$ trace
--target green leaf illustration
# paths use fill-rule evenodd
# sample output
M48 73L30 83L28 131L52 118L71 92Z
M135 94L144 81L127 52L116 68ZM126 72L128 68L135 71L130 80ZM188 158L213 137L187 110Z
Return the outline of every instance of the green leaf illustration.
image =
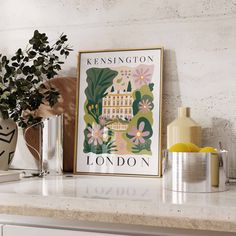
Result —
M89 102L91 102L91 104L97 104L105 95L107 88L111 86L113 82L113 79L117 76L118 72L116 71L114 71L108 68L91 68L87 70L87 79L86 79L88 86L85 91L85 93Z
M139 103L141 100L141 92L140 91L136 91L135 94L135 99L132 106L133 106L133 114L134 116L138 113L139 109Z
M108 68L91 68L86 71L87 75L87 79L86 80L88 85L86 89L85 88L85 92L88 102L87 107L86 107L89 114L95 119L98 124L99 121L99 117L102 113L102 98L106 96L107 94L106 92L109 87L113 84L113 79L117 76L118 72L110 69Z
M150 91L153 91L154 85L154 83L150 83L149 86Z
M140 144L136 145L133 147L132 148L132 152L134 153L138 153L142 151L143 150L151 151L151 146L150 148L151 144L151 140L149 139L148 138L144 144Z
M113 133L112 130L109 129L108 132L109 137L107 141L102 140L102 144L100 144L94 145L93 143L89 144L89 141L88 136L89 132L88 127L92 128L92 126L91 124L87 124L87 126L84 131L84 150L83 148L84 153L88 153L91 152L97 154L109 153L107 154L113 153L117 151L116 148L115 141L112 141L112 137Z
M120 79L117 79L117 84L122 82L122 78L118 78Z

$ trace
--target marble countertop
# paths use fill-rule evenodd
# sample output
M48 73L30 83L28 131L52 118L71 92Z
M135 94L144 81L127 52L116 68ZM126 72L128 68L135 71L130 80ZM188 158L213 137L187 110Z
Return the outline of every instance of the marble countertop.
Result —
M16 182L0 183L0 214L7 214L29 216L51 217L55 219L94 221L99 222L129 224L148 226L167 227L187 229L194 229L236 232L236 185L230 186L230 190L226 192L212 193L183 193L173 192L163 189L162 184L162 179L155 178L108 177L96 176L50 176L43 178L37 178L23 179Z

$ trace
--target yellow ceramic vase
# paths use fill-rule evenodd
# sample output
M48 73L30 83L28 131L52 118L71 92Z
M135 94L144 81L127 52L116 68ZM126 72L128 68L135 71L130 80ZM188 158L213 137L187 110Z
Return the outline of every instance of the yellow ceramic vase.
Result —
M188 107L179 107L178 110L178 115L177 119L176 119L167 126L167 148L169 148L173 145L177 143L186 142L191 142L200 147L201 145L201 128L190 116L190 108Z

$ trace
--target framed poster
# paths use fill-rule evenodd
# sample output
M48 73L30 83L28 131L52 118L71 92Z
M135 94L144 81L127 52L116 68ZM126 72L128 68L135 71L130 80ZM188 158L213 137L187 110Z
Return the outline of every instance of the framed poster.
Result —
M161 112L162 90L162 74L163 48L149 48L147 49L117 50L95 51L87 51L79 52L78 65L78 77L76 132L76 144L74 173L85 174L141 175L146 176L161 176Z

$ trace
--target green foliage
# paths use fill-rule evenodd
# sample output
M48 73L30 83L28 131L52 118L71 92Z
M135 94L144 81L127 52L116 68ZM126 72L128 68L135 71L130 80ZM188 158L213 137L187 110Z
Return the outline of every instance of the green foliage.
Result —
M131 92L132 90L131 82L129 80L127 88L127 92Z
M25 52L21 48L17 50L14 56L10 59L5 56L0 54L0 111L4 119L11 118L18 123L19 126L24 127L30 124L36 123L40 118L33 115L34 111L38 109L41 104L48 103L51 107L57 102L60 94L56 89L51 86L49 80L58 74L61 69L61 65L63 63L62 56L66 59L72 49L66 44L67 40L67 36L63 34L58 39L53 45L49 44L47 35L45 33L41 33L36 29L33 36L29 41L29 45Z
M116 82L118 83L116 84L120 84L123 80L124 79L120 78L119 79L118 78Z
M153 101L153 97L152 97L148 95L143 95L141 101L146 101L150 102L150 110L153 110L154 106Z
M154 85L154 83L151 83L147 86L149 86L150 91L153 91Z
M135 93L135 99L134 99L132 107L133 107L133 116L135 116L139 111L139 107L140 103L142 100L151 102L151 110L153 109L154 105L152 102L153 102L153 97L148 94L152 94L151 89L153 89L153 86L149 87L151 86L144 86L140 89L142 90L136 90Z
M144 122L145 126L144 124L144 128L142 132L147 131L149 131L149 135L142 138L147 139L149 139L152 135L153 134L152 127L149 121L144 117L142 117L138 119L137 124L137 131L141 122ZM127 133L126 135L130 140L132 137L134 136L132 136Z
M112 86L111 91L112 92L116 91L114 90L114 86Z
M149 133L149 135L143 136L143 139L146 141L143 143L133 144L132 148L132 152L135 153L139 153L144 150L151 151L150 147L151 145L151 140L150 138L152 137L153 133L152 127L149 121L149 120L144 117L142 117L137 120L137 129L138 131L141 122L144 122L144 130L143 128L142 132L148 131ZM127 133L126 132L126 137L129 139L133 138L135 136L130 135Z
M142 118L139 118L137 123L137 127L139 127L140 123L143 122L144 122L145 125L143 131L148 131L150 132L148 136L144 137L144 139L149 139L152 135L153 134L152 127L149 121L149 120L144 117L140 117Z
M105 153L110 154L118 150L115 149L116 146L114 145L114 141L105 142L101 145L96 145L96 146L92 144L88 144L86 140L84 142L84 153L88 153L91 152L97 154L103 154Z
M109 87L113 84L113 79L117 76L118 72L110 69L108 68L91 68L87 70L87 78L86 80L88 85L86 89L85 88L85 92L88 102L86 108L89 114L94 118L97 123L99 122L99 117L102 113L102 98L106 96L107 94L106 92Z
M135 153L139 153L144 150L151 151L151 140L149 139L148 138L144 144L141 144L141 143L132 147L132 152Z
M148 100L149 102L153 102L153 97L152 97L148 95L143 95L141 100L146 100L144 101Z
M85 136L84 143L84 150L83 148L84 153L88 153L91 152L97 154L101 154L106 153L110 154L117 151L115 148L117 147L114 145L114 141L111 140L112 138L113 133L111 129L108 130L108 137L110 137L106 140L103 140L102 144L100 144L94 145L93 143L91 144L88 143L88 136L89 132L88 127L92 128L91 124L88 124L86 129L84 131L84 138Z
M139 103L141 100L141 92L140 91L136 91L135 94L135 100L134 100L132 105L133 109L133 114L134 116L138 113L139 109Z

